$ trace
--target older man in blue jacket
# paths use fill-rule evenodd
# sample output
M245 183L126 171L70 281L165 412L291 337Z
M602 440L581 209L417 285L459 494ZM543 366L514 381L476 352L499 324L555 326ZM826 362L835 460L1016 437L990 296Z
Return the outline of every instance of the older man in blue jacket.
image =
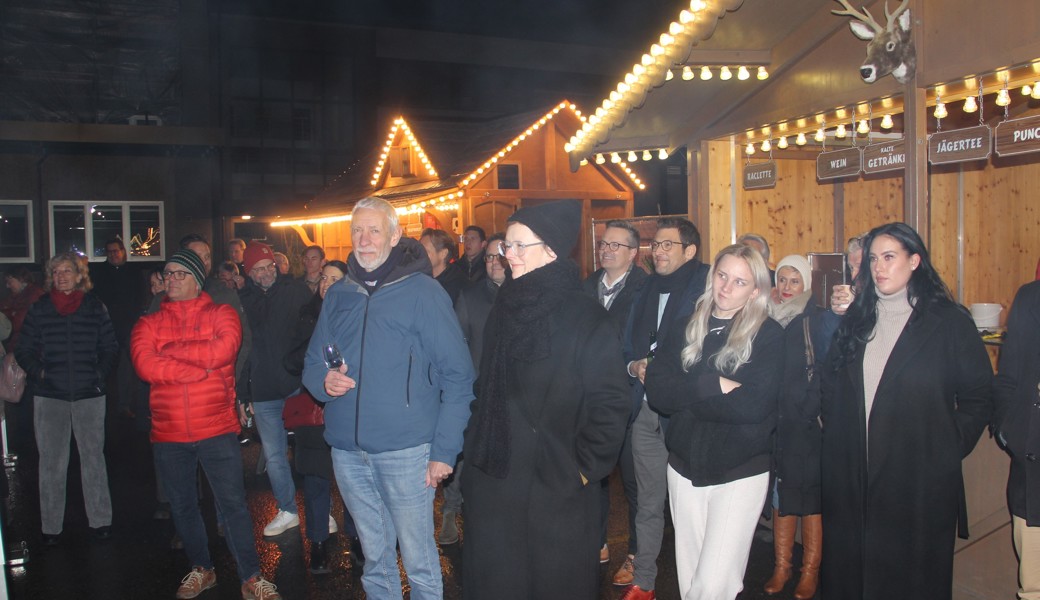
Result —
M305 359L304 384L319 401L325 402L326 440L330 443L337 482L353 518L367 559L362 584L370 599L400 599L402 595L396 559L395 542L400 548L413 600L442 598L442 579L433 528L432 505L435 488L450 475L462 445L462 433L470 416L474 375L467 348L447 294L432 277L428 255L417 241L402 237L395 209L382 199L368 198L355 205L351 223L353 251L348 260L348 276L329 289ZM340 367L324 350L334 344L344 360Z

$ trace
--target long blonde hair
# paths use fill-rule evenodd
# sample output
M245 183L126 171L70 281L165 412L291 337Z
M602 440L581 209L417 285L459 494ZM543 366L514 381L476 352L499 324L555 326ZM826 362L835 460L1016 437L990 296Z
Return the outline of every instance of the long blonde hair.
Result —
M714 367L725 374L732 375L750 359L753 342L762 324L768 317L768 302L770 286L769 270L760 253L756 250L743 244L734 244L723 249L717 254L710 270L703 295L698 299L694 313L685 330L687 344L681 354L684 368L688 370L702 359L703 345L709 329L709 319L715 307L713 292L714 277L719 264L726 255L743 259L750 268L754 285L759 292L756 297L749 299L747 303L734 317L730 325L730 332L725 345L710 359Z

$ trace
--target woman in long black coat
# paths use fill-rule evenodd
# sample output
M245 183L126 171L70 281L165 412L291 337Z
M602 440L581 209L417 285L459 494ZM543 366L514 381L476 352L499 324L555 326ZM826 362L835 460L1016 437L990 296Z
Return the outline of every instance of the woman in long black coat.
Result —
M822 515L826 533L820 582L824 600L880 599L903 598L947 600L952 596L954 535L959 531L966 535L966 512L960 462L972 450L991 415L991 367L980 338L966 310L952 301L948 290L931 265L927 250L914 230L901 222L875 227L864 240L864 260L856 282L860 291L838 329L823 376Z
M599 482L616 465L630 410L629 393L617 327L599 304L582 293L576 265L567 258L578 237L582 209L576 201L564 201L522 209L511 216L504 246L514 279L503 284L488 320L477 395L465 437L466 474L462 481L467 510L463 544L463 596L468 600L550 598L589 600L598 597L599 515Z

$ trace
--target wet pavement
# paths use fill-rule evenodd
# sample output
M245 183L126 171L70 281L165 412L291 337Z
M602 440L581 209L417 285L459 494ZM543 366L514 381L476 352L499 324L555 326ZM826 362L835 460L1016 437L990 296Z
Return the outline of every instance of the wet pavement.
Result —
M8 550L24 540L29 548L29 560L23 569L7 568L9 598L58 600L106 599L135 600L173 598L177 586L190 567L183 551L171 550L172 521L152 519L156 503L150 447L145 434L136 430L129 418L111 418L106 449L114 515L112 540L96 541L91 538L83 505L75 447L71 460L65 528L57 547L45 547L40 536L35 453L31 444L14 442L12 450L20 454L17 468L5 470L12 489L4 514L3 539ZM263 538L261 530L277 511L266 475L255 473L261 447L255 442L242 447L247 494L263 572L276 583L285 600L366 598L349 558L349 541L340 533L330 538L330 575L311 575L306 571L307 544L300 529L292 529L277 537ZM610 564L602 566L602 600L619 599L625 589L611 585L612 575L622 562L627 544L625 514L626 504L618 481L612 481L612 506L609 530ZM206 489L202 507L218 576L218 586L198 596L201 600L240 599L234 563L221 538L217 536L212 504ZM741 600L768 598L788 600L796 582L792 580L783 594L770 597L760 591L772 570L772 539L768 529L759 529L752 551ZM445 598L452 600L461 598L461 548L465 535L462 523L460 543L440 548ZM679 599L670 526L660 555L657 597L663 600ZM334 489L333 513L341 524L343 504ZM437 496L434 518L439 527L441 497ZM302 490L298 483L298 505L303 512Z

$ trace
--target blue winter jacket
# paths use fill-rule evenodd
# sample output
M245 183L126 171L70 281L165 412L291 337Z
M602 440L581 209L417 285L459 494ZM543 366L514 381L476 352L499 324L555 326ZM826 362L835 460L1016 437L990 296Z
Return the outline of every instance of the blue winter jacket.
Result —
M333 448L380 453L431 443L430 460L453 465L462 448L462 433L469 419L473 392L474 370L449 296L429 274L431 267L424 249L414 240L401 238L404 256L383 285L369 296L368 289L349 275L328 290L305 359L303 383L316 399L325 403L325 439ZM343 396L334 399L323 390L327 370L322 349L328 343L336 343L348 367L347 374L358 382L356 387Z

